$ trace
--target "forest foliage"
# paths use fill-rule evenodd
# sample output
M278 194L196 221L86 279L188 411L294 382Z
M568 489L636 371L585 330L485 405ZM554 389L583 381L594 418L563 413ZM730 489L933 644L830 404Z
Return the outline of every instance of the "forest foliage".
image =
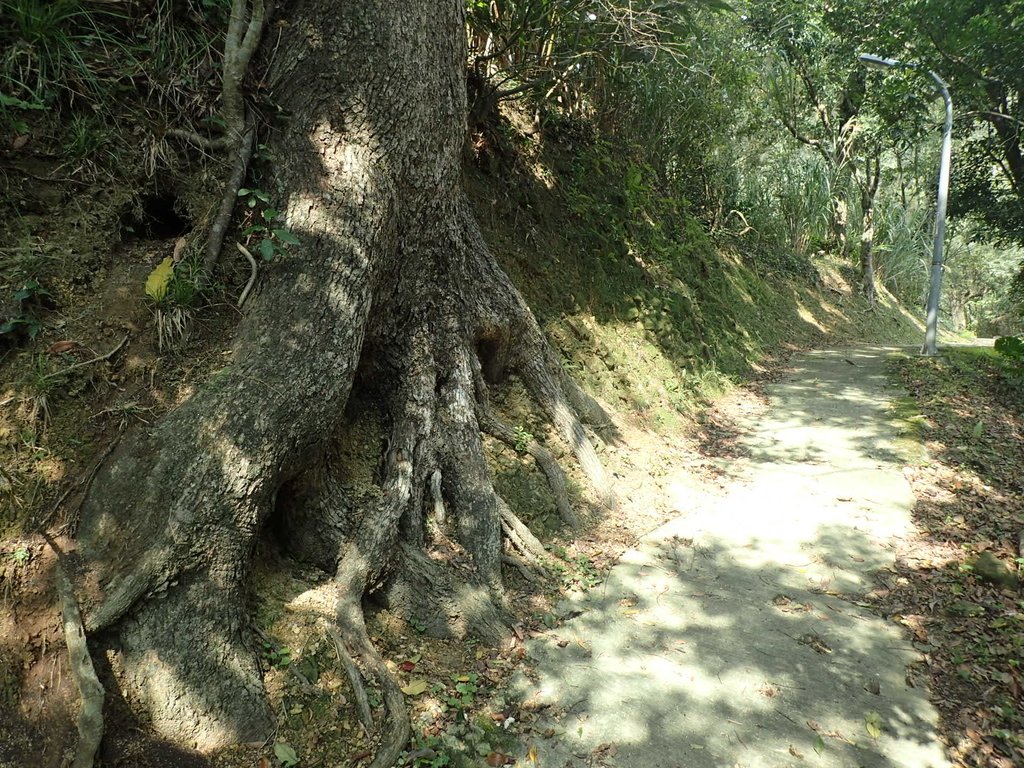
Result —
M943 316L952 326L1011 331L1018 319L1006 266L1019 264L1024 236L1024 160L1021 155L1024 13L1020 0L865 2L810 4L787 0L748 3L741 0L466 0L466 28L472 126L494 121L500 104L516 100L535 114L537 123L574 121L632 150L649 174L642 182L685 203L711 236L742 236L748 254L774 262L795 262L825 250L840 252L863 271L864 249L873 251L872 275L912 306L924 303L942 114L927 69L947 80L955 102L955 143L950 242ZM84 172L145 176L180 167L184 158L174 132L208 133L220 123L220 60L231 1L94 3L83 0L2 0L0 8L0 126L7 148L17 150L30 134L45 132L64 163ZM263 123L274 123L274 106L263 101L258 67L252 67L245 88ZM855 57L864 51L894 58L917 67L878 72L866 70ZM6 273L22 266L6 258ZM24 290L14 279L4 290ZM129 103L132 121L120 119Z
M856 263L865 248L873 247L875 276L910 305L922 304L926 293L942 113L928 70L948 81L956 105L954 175L944 315L953 327L1012 328L1019 315L1010 296L1011 266L1020 263L1022 208L1020 151L1022 58L1012 53L1020 47L1021 2L930 2L809 4L787 0L752 3L607 2L488 2L469 2L470 69L480 116L496 101L527 98L539 114L590 118L604 133L624 139L646 160L654 184L683 199L711 234L742 233L751 253L802 258L823 250L838 250ZM880 73L865 69L856 58L867 51L912 65Z

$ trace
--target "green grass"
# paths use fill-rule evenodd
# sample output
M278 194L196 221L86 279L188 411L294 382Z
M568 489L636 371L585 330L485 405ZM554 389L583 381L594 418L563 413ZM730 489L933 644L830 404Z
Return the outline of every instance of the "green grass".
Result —
M660 431L675 431L707 402L756 373L759 363L788 344L809 346L856 341L903 341L912 327L887 297L873 314L856 296L850 296L841 312L815 283L819 268L797 252L778 250L767 254L764 243L709 236L682 195L657 177L630 147L599 140L586 144L518 139L519 160L497 171L506 175L507 197L494 200L495 179L471 178L478 199L495 201L479 213L488 240L562 354L571 373L597 395L617 407L645 415Z

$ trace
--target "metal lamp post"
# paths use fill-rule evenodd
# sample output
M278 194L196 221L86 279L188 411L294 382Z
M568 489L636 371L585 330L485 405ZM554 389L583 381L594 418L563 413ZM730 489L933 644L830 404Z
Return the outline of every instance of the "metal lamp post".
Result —
M945 223L948 194L951 157L952 111L952 100L945 82L934 71L926 70L935 83L936 89L943 95L945 110L945 118L938 185L938 191L930 286L926 311L926 334L922 352L926 355L935 355L937 351L937 335L938 313L943 267L943 250L945 234ZM917 65L870 54L859 54L858 59L864 64L878 68L898 67L916 69L922 69Z

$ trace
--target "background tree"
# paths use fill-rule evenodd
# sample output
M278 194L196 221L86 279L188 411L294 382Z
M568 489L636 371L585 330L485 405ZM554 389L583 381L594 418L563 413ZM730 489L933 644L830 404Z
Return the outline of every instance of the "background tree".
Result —
M950 82L957 104L957 152L954 163L957 170L950 199L954 216L974 215L1008 239L1024 243L1024 156L1020 145L1024 114L1021 96L1024 91L1024 4L1018 0L934 2L930 0L915 0L907 4L907 22L901 30L910 53L938 71Z
M831 193L828 245L846 256L850 247L848 234L857 121L864 98L864 74L854 64L855 42L840 36L828 24L822 12L804 4L784 1L753 4L747 21L752 39L767 53L771 62L765 76L775 119L796 141L812 150L822 160Z

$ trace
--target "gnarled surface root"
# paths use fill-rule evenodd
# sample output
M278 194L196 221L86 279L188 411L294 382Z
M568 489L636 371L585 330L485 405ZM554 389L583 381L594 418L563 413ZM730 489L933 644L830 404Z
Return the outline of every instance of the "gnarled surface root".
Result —
M572 507L569 499L565 474L549 451L532 437L521 444L519 435L509 426L487 410L481 409L480 422L482 429L514 450L523 450L533 457L544 474L555 501L557 509L562 520L573 529L578 529L581 524L580 517Z
M53 538L44 536L57 557L55 568L57 594L60 599L62 620L70 670L79 694L79 710L77 720L78 740L70 768L91 768L103 737L104 727L103 711L105 696L105 691L97 676L89 651L85 632L77 599L63 564L63 552Z

